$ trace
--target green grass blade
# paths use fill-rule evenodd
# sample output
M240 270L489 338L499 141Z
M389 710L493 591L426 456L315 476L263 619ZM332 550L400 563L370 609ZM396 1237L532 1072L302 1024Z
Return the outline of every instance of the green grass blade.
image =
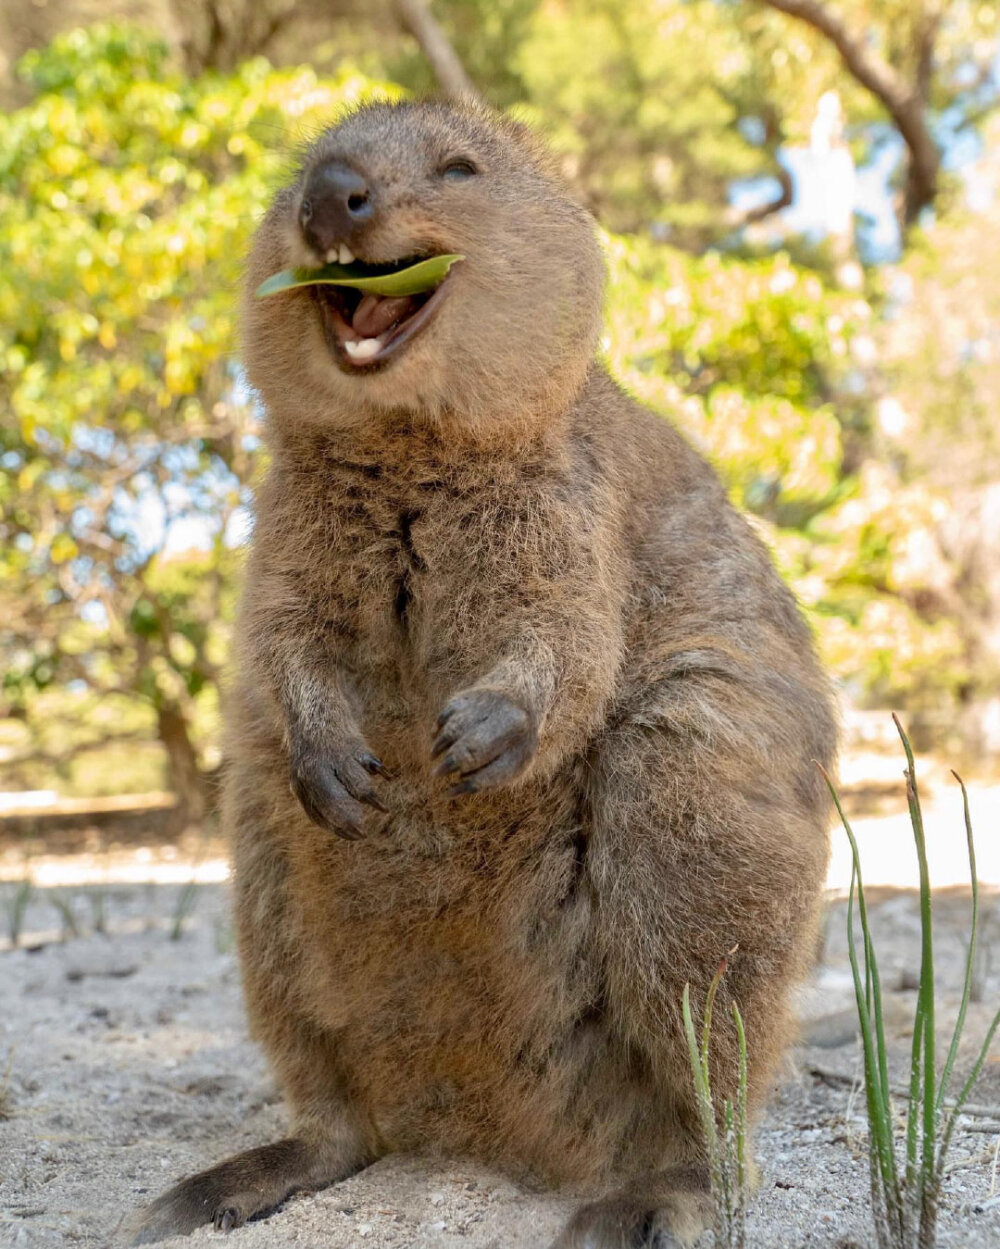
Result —
M698 1111L703 1138L708 1155L712 1186L715 1196L718 1215L725 1188L718 1130L712 1100L707 1061L703 1063L690 1007L690 984L685 984L682 999L682 1018L689 1054L689 1062L694 1084Z
M310 285L330 285L346 287L387 296L404 296L422 293L439 285L447 275L452 265L465 258L460 254L448 254L428 258L403 269L379 272L372 266L357 263L350 265L329 264L318 268L298 268L277 273L263 282L254 293L261 298Z
M960 776L953 771L952 773L961 788L970 872L972 900L971 928L959 1011L945 1063L938 1086L936 1108L940 1114L950 1081L964 1025L972 988L978 927L979 893L974 841L967 790Z
M198 897L198 880L193 876L182 888L179 894L175 905L172 924L169 936L170 940L177 941L181 938L186 920L194 910Z
M61 917L64 935L79 939L81 933L72 904L72 900L64 895L61 891L49 890L48 899Z
M712 1016L715 998L720 984L727 968L727 960L724 956L720 961L710 983L706 998L704 1011L701 1044L701 1062L707 1074L707 1069L710 1040Z
M736 1117L736 1155L738 1192L743 1195L747 1181L746 1170L746 1130L748 1099L747 1056L745 1029L738 1005L734 1002L731 1007L737 1033L739 1058Z
M906 1141L906 1162L905 1181L907 1189L911 1191L916 1181L916 1174L918 1169L919 1111L921 1102L920 1093L923 1067L922 1058L925 1021L922 1001L918 993L912 1037L910 1075L907 1098Z
M921 961L919 997L923 1015L923 1053L922 1070L923 1134L921 1166L925 1195L933 1184L936 1171L935 1161L938 1145L935 1054L935 1010L932 906L925 836L913 752L908 738L897 716L892 716L902 742L907 761L906 782L907 800L918 860L921 924Z
M984 1040L970 1073L955 1100L955 1106L951 1111L938 1154L937 1174L943 1175L944 1156L950 1143L955 1124L963 1106L971 1092L986 1060L994 1037L1000 1024L1000 1008L992 1018Z
M881 982L875 950L873 945L861 870L860 855L855 836L834 788L827 777L827 782L833 796L835 805L851 846L853 864L857 882L858 911L862 928L865 963L865 1000L869 1018L875 1021L875 1051L878 1061L878 1076L891 1123L891 1099L887 1060L887 1049L884 1032L884 1018Z
M848 931L849 955L855 987L857 1007L861 1029L864 1061L866 1097L873 1151L883 1186L883 1200L887 1207L894 1204L898 1189L895 1162L891 1102L887 1086L882 1083L876 1052L876 1044L858 962L853 925L854 896L859 879L856 863L853 869L848 904Z
M862 1039L870 1136L873 1153L883 1188L884 1204L897 1216L901 1205L893 1138L892 1112L885 1056L884 1032L880 1026L881 992L874 949L870 934L861 873L860 856L856 840L833 783L821 765L817 765L826 782L850 844L852 855L852 874L848 903L848 947ZM864 940L866 975L862 980L855 942L853 920L855 889L857 890ZM870 976L873 992L870 997L866 987ZM871 1012L876 1015L876 1029L873 1034ZM882 1053L878 1054L876 1046L880 1039Z
M734 1147L735 1135L734 1109L731 1101L727 1098L724 1103L723 1114L725 1129L724 1151L725 1156L721 1170L727 1230L727 1236L731 1237L738 1195L735 1190L735 1178L730 1163Z
M14 884L5 899L8 919L8 931L11 944L15 948L19 945L28 904L34 891L34 887L30 878L26 877L20 881Z

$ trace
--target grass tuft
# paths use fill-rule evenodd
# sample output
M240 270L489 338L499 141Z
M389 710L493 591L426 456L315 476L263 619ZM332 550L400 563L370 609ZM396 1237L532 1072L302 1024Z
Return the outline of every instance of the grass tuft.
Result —
M103 887L98 887L88 891L87 895L91 910L92 929L95 935L108 936L108 890Z
M33 883L28 875L21 880L14 883L4 891L4 901L7 918L7 931L12 947L17 948L20 943L27 907L34 890Z
M689 983L685 985L682 1001L682 1014L703 1139L709 1163L714 1213L713 1232L717 1249L743 1249L746 1244L746 1220L749 1184L746 1149L747 1139L747 1055L745 1031L738 1004L732 1003L732 1017L737 1036L738 1068L736 1101L726 1098L720 1108L715 1105L710 1080L710 1059L712 1015L715 998L730 958L738 949L735 945L720 962L707 991L699 1042L692 1014Z
M193 911L198 899L198 882L195 874L191 879L185 883L178 894L174 909L172 924L170 932L170 940L175 941L179 940L183 933L185 922Z
M13 1096L11 1090L11 1079L15 1054L15 1050L11 1047L0 1081L0 1121L6 1121L12 1118L14 1113Z
M921 965L915 1014L902 1146L895 1135L895 1110L890 1086L880 976L868 915L858 845L833 783L821 765L817 765L827 783L852 849L852 874L847 911L848 945L861 1033L867 1113L873 1218L879 1249L934 1249L937 1237L937 1223L946 1158L958 1117L980 1073L1000 1020L1000 1009L993 1017L969 1075L956 1096L946 1102L975 979L979 900L974 841L967 792L961 778L954 774L962 793L972 892L970 936L959 1011L943 1067L938 1076L935 1046L935 996L932 904L923 819L912 748L897 716L893 717L906 756L906 795L918 864L921 929ZM855 936L855 907L861 927L861 958Z
M48 899L60 916L62 939L78 938L82 935L75 911L72 898L59 890L51 889L48 893Z

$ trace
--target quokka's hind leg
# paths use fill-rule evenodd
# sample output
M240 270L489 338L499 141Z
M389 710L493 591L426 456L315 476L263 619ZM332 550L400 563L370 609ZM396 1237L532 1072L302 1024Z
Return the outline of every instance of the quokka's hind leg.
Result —
M172 1236L191 1233L202 1225L211 1224L218 1230L228 1231L245 1223L248 1219L274 1208L296 1191L323 1187L346 1177L364 1165L365 1157L357 1148L344 1148L344 1142L317 1142L294 1136L240 1154L180 1182L143 1211L131 1243L138 1245L154 1243Z
M790 994L808 959L825 866L827 805L809 758L829 759L833 740L824 706L803 685L795 696L793 656L780 683L781 702L764 687L709 674L651 686L645 706L606 734L595 750L588 775L590 832L586 848L586 874L596 899L593 937L603 974L607 1013L631 1053L641 1060L672 1113L630 1143L647 1177L576 1212L555 1249L664 1249L692 1242L711 1219L711 1202L680 1008L686 983L698 1019L719 960L737 946L715 1001L710 1050L711 1084L717 1108L737 1095L740 1061L731 1005L738 1003L744 1022L749 1064L747 1095L750 1129L759 1116L790 1033Z
M371 1130L365 1127L364 1119L345 1092L334 1037L288 1015L275 1019L275 1030L281 1030L280 1060L275 1064L292 1112L294 1135L274 1143L246 1151L178 1183L141 1212L129 1229L135 1245L153 1243L172 1235L187 1234L208 1223L227 1231L273 1209L296 1191L321 1188L348 1177L375 1160L379 1151ZM273 1059L277 1036L270 1035Z
M674 1167L633 1182L628 1187L577 1210L551 1249L677 1249L691 1245L712 1221L712 1210L707 1169L698 1163Z

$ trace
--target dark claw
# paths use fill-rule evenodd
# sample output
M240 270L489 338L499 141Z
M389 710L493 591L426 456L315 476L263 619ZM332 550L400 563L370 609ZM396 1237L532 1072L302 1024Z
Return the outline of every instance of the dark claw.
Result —
M465 794L477 792L479 787L475 780L471 779L467 779L449 788L447 792L449 796L454 797Z
M362 764L370 774L376 774L388 780L395 779L393 774L375 755L369 755L362 759Z
M435 758L451 745L452 745L457 735L456 733L446 733L442 732L437 738L432 746L431 757Z
M362 835L365 804L384 814L389 810L367 778L374 774L389 778L390 774L379 759L370 750L353 745L344 750L315 745L307 741L292 744L292 791L311 820L319 826L349 840L355 840Z
M330 778L323 768L311 769L297 769L292 775L292 791L307 815L315 824L348 840L355 840L361 835L360 816L351 810L351 804L357 804L335 778Z
M382 813L388 813L389 809L380 799L374 790L367 791L360 800L370 805Z
M243 1221L239 1211L233 1207L227 1207L215 1213L214 1221L216 1229L223 1232L228 1232L242 1225Z

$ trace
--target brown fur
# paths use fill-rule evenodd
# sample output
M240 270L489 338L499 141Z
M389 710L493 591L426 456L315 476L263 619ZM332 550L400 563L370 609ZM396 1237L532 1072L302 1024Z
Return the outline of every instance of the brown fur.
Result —
M304 176L316 161L335 155L361 166L379 191L379 214L352 248L368 262L432 250L467 255L434 322L382 371L352 377L333 364L307 291L246 304L246 360L268 411L272 463L260 495L239 631L239 677L229 709L226 821L233 837L237 915L249 1016L283 1086L305 1161L262 1170L260 1210L295 1188L333 1181L391 1150L460 1152L551 1183L586 1183L606 1197L578 1212L558 1244L606 1249L691 1239L706 1217L706 1184L678 1007L685 981L702 993L722 953L739 944L721 996L740 1001L749 1037L751 1111L759 1112L789 1033L789 992L803 970L827 857L827 801L811 760L831 764L836 743L828 696L805 626L761 543L728 503L715 474L666 421L633 403L595 360L602 268L592 222L568 197L522 131L483 114L409 105L366 108L323 136L306 158L299 182L280 194L256 237L248 286L306 256L295 222ZM186 1227L226 1209L236 1160L185 1182L154 1207L147 1228ZM715 1082L720 1095L735 1087L732 1030L718 1026ZM481 175L453 185L434 180L433 170L453 153L475 157ZM460 695L437 747L452 777L431 774L437 716Z

